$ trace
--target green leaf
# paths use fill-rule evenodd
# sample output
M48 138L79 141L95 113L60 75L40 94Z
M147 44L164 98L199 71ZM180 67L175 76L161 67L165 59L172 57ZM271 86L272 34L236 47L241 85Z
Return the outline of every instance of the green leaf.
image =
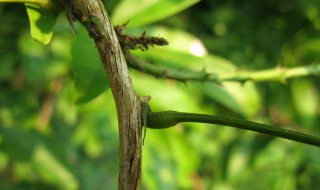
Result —
M41 43L45 45L49 43L52 37L53 33L53 29L55 25L58 14L59 13L50 11L40 8L40 6L32 4L26 4L28 3L25 4L30 24L30 29L32 38Z
M139 57L147 58L149 60L153 63L165 66L172 69L180 69L187 68L195 71L199 71L203 70L209 73L222 74L237 72L237 67L229 60L219 56L207 53L205 48L201 41L191 34L181 30L176 30L163 27L151 27L148 31L148 35L155 36L160 35L165 37L171 44L167 47L150 48L147 52L133 51L133 53ZM253 82L247 82L243 85L238 83L231 83L225 82L222 87L214 84L208 83L201 84L196 87L215 101L235 112L239 114L250 118L258 111L260 104L260 98ZM202 52L200 55L196 52Z
M317 118L318 112L318 106L317 102L319 102L318 94L316 90L315 86L312 82L312 81L305 79L301 79L297 80L293 80L291 87L293 101L295 108L295 110L303 126L306 127L310 128L314 126Z
M59 185L62 189L78 189L79 184L75 177L71 172L67 170L67 168L60 163L56 158L43 144L39 143L36 148L34 153L33 154L33 164L36 169L44 179L46 181L50 183Z
M26 131L21 129L19 130L18 131L18 127L11 127L7 128L3 127L0 127L0 135L1 141L0 146L1 152L5 152L7 154L11 157L15 158L15 160L20 161L27 161L31 158L30 152L33 152L35 147L36 141L40 141L41 140L37 134L31 131L26 132ZM19 140L19 139L23 139L24 140Z
M147 151L143 151L142 157L144 165L142 169L142 173L144 181L143 183L146 185L146 189L177 189L177 187L191 187L191 183L190 179L197 168L199 164L199 158L194 147L193 148L187 138L186 134L180 131L180 132L174 129L169 129L167 130L148 130L144 148ZM181 188L186 189L188 188Z
M256 88L255 83L251 81L248 81L243 84L239 83L233 83L227 82L223 83L223 86L228 94L230 94L234 99L240 106L244 111L244 114L238 113L248 118L251 118L255 116L258 112L260 108L261 103L260 96ZM228 107L228 108L232 110L233 108L232 106Z
M201 84L200 88L202 89L203 93L212 99L224 106L235 112L240 115L245 115L245 111L244 109L239 102L235 99L234 94L230 94L224 87L216 85L217 84L203 83L205 84Z
M80 104L86 103L90 101L96 97L109 88L109 84L103 67L99 58L99 55L92 40L83 28L78 31L72 46L72 55L73 59L72 64L72 68L74 76L75 85L76 89L79 94L79 96L75 103Z
M119 3L112 15L112 19L115 24L121 24L126 22L130 20L128 27L136 27L152 23L153 22L158 21L165 18L175 14L191 6L200 1L201 0L124 0Z
M155 63L172 67L179 68L179 69L184 68L194 69L195 71L204 70L207 72L212 72L218 74L228 73L232 72L236 72L237 69L233 63L227 59L213 54L208 54L206 49L200 39L191 34L187 32L182 30L164 27L152 26L154 27L148 27L147 35L152 36L159 36L163 37L169 41L169 45L164 47L150 48L147 52L135 51L132 52L139 57L144 57L149 59L154 60ZM128 32L135 32L132 29Z

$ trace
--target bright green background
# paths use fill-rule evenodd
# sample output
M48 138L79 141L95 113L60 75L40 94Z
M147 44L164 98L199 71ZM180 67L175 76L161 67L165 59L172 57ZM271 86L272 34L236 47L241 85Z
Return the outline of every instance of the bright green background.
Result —
M76 34L74 37L64 13L59 15L50 45L44 46L34 41L30 36L28 16L23 5L11 4L0 4L0 189L116 189L118 174L118 133L115 108L111 93L108 88L94 45L80 25L76 23ZM115 25L130 21L126 32L139 36L146 28L147 34L167 38L171 45L165 47L150 48L149 52L134 51L133 53L154 63L178 69L186 68L217 73L228 73L240 70L258 70L280 66L291 67L317 63L320 59L320 1L306 0L284 1L258 1L250 0L238 1L154 0L124 0L119 2L114 0L106 3ZM268 136L226 127L198 124L180 124L174 128L163 130L148 130L143 148L142 189L317 189L320 185L320 149ZM320 108L319 104L320 80L318 76L312 76L289 80L282 83L275 82L253 83L225 83L221 86L209 83L195 82L182 83L170 80L158 79L131 69L133 82L140 96L151 95L150 105L155 110L173 110L214 114L248 119L284 127L320 136ZM206 48L207 54L201 57L191 54L190 46L201 43ZM98 94L102 94L86 104Z

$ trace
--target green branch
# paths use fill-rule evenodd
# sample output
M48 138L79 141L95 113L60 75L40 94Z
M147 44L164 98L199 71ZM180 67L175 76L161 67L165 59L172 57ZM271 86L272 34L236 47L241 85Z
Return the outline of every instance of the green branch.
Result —
M208 73L204 71L196 71L184 69L182 70L170 69L166 67L148 63L144 60L134 56L127 50L123 50L128 64L131 67L142 72L147 73L156 77L171 79L181 81L205 81L219 83L227 81L243 82L250 81L260 82L267 81L276 81L285 82L287 79L297 77L320 74L320 64L315 64L304 66L292 68L285 68L277 67L277 68L251 72L243 71L237 71L233 73L229 74L220 74Z
M288 68L278 67L273 69L269 69L260 71L250 72L241 72L241 71L231 74L223 75L219 76L219 81L237 81L242 82L249 81L249 80L258 82L263 81L277 81L284 82L287 80L286 79L311 75L316 75L320 74L320 64L312 64L310 65L303 66L292 68Z
M180 70L170 69L164 66L154 65L156 64L151 64L142 59L132 55L129 51L123 48L123 52L127 61L127 63L130 67L145 73L152 75L156 77L170 79L181 81L183 82L188 81L209 81L217 83L219 83L219 79L217 75L215 74L208 73L204 72L200 72L189 70Z
M221 125L243 129L262 133L298 142L315 146L320 147L320 138L302 133L297 132L281 128L271 126L264 124L239 119L222 117L221 116L217 116L202 114L187 113L181 112L172 111L152 112L148 106L148 113L146 117L146 127L153 129L160 129L172 127L181 122L190 122L205 123Z

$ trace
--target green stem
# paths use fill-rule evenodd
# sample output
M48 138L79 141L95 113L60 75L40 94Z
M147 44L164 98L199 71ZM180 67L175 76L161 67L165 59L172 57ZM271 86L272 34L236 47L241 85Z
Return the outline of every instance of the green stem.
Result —
M188 122L207 123L228 126L262 133L298 142L315 146L320 147L320 138L302 133L297 132L281 128L271 126L264 124L239 119L216 116L203 114L199 114L179 112L173 111L153 112L150 110L147 116L147 127L154 129L161 129L171 127L181 122Z
M285 82L286 79L290 78L306 76L311 75L315 75L320 74L320 64L312 64L310 65L303 66L292 68L287 68L277 67L277 68L258 71L252 72L237 72L232 74L219 76L219 81L247 81L249 80L258 82L263 81L278 81Z
M158 77L176 80L181 81L205 81L219 83L227 81L243 82L250 81L260 82L267 81L275 81L286 82L284 81L290 78L299 77L310 75L315 75L320 74L320 64L310 64L310 65L292 68L285 68L279 67L271 69L250 72L246 71L237 71L229 74L220 74L208 73L204 71L196 71L185 69L179 69L181 70L174 69L170 69L164 66L160 66L155 64L151 64L142 59L138 58L134 56L127 50L123 50L127 61L128 65L133 68L152 75Z
M203 72L199 72L191 70L184 69L178 70L174 69L170 69L164 66L153 64L151 64L146 61L142 59L132 55L129 51L123 48L123 51L128 65L132 68L140 71L160 78L171 79L184 82L187 81L208 81L212 82L219 83L219 80L216 74L209 73Z

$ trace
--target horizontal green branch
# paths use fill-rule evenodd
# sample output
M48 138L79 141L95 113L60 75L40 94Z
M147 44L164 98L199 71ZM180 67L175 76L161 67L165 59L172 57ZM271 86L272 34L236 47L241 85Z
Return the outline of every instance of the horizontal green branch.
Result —
M320 73L320 64L313 64L309 65L303 66L298 67L290 68L277 67L273 69L269 69L260 71L250 72L246 72L240 71L233 74L228 74L219 76L219 81L240 81L242 82L250 80L258 82L263 81L276 81L285 82L286 80L287 79L297 77L307 76L312 75L319 75Z
M297 77L320 74L320 64L315 64L304 66L297 67L293 68L284 68L278 67L273 69L269 69L260 71L246 72L248 71L237 71L233 73L224 74L220 74L208 73L204 71L196 71L184 69L179 70L175 69L170 69L166 67L148 63L144 60L134 56L127 50L124 50L124 54L126 58L128 65L133 68L142 72L155 76L155 77L171 79L181 81L206 81L210 82L219 83L227 81L243 82L250 81L260 82L267 81L276 81L285 82L287 79Z
M221 125L243 129L262 133L298 142L315 146L320 147L320 138L302 133L272 126L255 122L244 120L232 118L202 114L188 113L172 111L153 112L149 109L146 119L145 125L149 128L156 129L161 129L171 127L181 122L190 122L205 123Z
M219 82L218 78L215 74L211 74L204 72L200 72L189 70L182 70L170 69L164 66L157 65L148 63L148 62L142 59L132 55L128 50L123 50L127 63L129 67L154 76L160 78L171 79L185 82L186 81L209 81L217 83Z

